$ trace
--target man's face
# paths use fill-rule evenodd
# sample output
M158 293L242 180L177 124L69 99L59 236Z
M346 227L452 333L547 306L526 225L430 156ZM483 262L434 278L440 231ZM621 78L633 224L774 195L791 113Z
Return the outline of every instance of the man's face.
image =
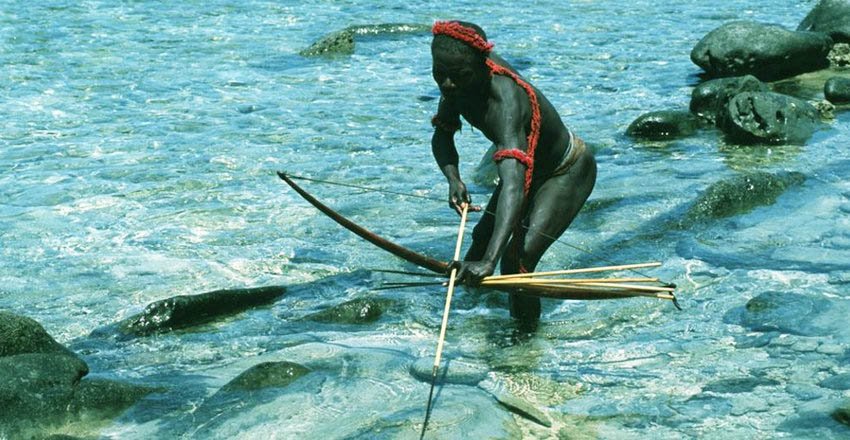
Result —
M444 51L437 48L432 51L433 64L432 73L435 81L440 89L442 95L447 97L467 95L480 90L482 83L482 68L480 60L461 54Z

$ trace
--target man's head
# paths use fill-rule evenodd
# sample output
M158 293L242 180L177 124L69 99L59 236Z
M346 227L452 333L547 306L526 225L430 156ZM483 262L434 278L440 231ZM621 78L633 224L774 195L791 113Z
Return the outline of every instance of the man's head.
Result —
M433 62L433 76L444 96L466 95L480 91L489 78L489 73L486 67L485 62L493 46L487 40L485 32L478 26L471 23L455 21L436 22L432 30L434 36L431 47Z

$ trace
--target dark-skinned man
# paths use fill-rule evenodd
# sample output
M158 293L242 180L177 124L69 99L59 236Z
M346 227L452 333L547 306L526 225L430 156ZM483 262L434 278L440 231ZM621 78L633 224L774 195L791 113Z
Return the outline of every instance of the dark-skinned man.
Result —
M569 226L591 193L596 179L596 163L592 153L581 140L567 129L554 107L540 92L526 81L503 59L492 52L492 45L481 28L471 23L449 21L436 23L432 30L434 37L432 41L433 76L441 92L437 113L431 121L435 128L432 139L432 152L449 185L449 204L458 212L471 201L458 169L458 156L453 134L461 128L461 116L497 147L493 159L497 164L499 183L472 235L473 241L462 262L456 262L458 281L474 286L493 273L498 262L502 274L532 272L547 249ZM539 298L515 294L510 295L510 313L525 329L534 330L541 312Z

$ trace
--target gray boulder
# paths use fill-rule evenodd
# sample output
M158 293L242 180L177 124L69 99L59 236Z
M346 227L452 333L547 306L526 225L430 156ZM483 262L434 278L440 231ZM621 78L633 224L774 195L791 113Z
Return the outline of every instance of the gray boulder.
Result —
M825 34L813 32L796 32L787 30L779 26L746 21L736 21L725 24L709 33L698 42L691 52L691 60L706 71L710 77L725 77L751 74L764 81L771 81L791 77L802 73L819 70L828 66L827 56L833 44L832 39Z
M164 332L201 324L233 315L252 308L272 303L286 293L286 288L281 286L240 289L220 290L194 295L187 295L177 296L149 304L142 313L133 316L118 323L118 332L124 336L144 336L159 332Z
M351 55L354 51L356 39L362 37L374 37L390 35L423 34L430 32L430 26L416 24L390 23L388 24L360 25L350 26L323 36L309 47L299 52L300 55L307 57L326 56Z
M263 362L252 367L242 373L221 388L221 392L231 392L242 391L249 392L269 388L282 388L287 386L299 378L309 373L310 369L299 364L290 362L283 361L281 362Z
M30 318L3 311L0 311L0 357L29 353L45 353L75 356L72 352L53 339L38 322Z
M394 305L394 301L386 299L368 298L361 298L342 303L325 310L306 316L304 319L316 322L342 324L367 324L377 321L382 315L384 310Z
M743 174L738 174L730 178L718 181L707 188L696 200L678 224L679 229L688 228L696 224L716 219L727 218L748 212L759 206L768 206L773 204L779 196L785 193L789 188L799 185L805 181L805 175L798 172L781 172L777 173L761 172L752 172Z
M850 103L850 78L838 77L831 77L824 85L824 97L830 102L834 104L846 104Z
M699 121L692 113L685 111L678 111L669 110L665 111L658 111L652 112L642 115L632 122L625 133L633 138L649 140L669 140L684 137L693 134L699 127Z
M743 92L731 98L718 118L717 125L722 129L730 141L741 144L803 144L814 132L820 119L818 110L806 101L788 96L770 92Z
M717 114L723 110L731 98L742 92L765 92L769 91L767 85L751 75L744 76L714 79L705 82L697 86L692 92L690 104L690 111L694 114L703 118L714 124L717 119Z
M850 426L850 401L845 402L837 408L831 413L831 417L836 421L844 425Z
M799 25L797 31L810 31L826 33L836 42L850 42L850 1L844 0L820 0Z

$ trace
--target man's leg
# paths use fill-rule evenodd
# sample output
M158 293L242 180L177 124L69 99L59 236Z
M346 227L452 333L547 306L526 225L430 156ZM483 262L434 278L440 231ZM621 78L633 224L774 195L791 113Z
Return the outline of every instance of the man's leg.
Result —
M549 247L570 225L591 193L596 179L596 164L592 154L588 151L564 174L553 177L544 182L538 190L534 193L527 219L528 228L518 237L514 237L502 259L502 273L517 273L521 271L533 272L542 256ZM510 298L511 315L521 321L536 324L541 312L539 298L524 295L512 294ZM521 241L513 242L517 238Z

